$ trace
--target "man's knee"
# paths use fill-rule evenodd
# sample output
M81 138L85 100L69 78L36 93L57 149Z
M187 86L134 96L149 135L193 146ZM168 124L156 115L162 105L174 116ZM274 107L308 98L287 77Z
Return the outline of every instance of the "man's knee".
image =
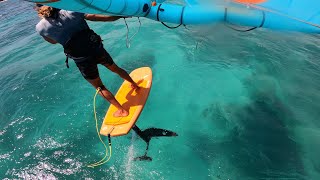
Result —
M98 88L104 86L102 83L101 79L98 77L99 78L91 79L86 79L89 83L97 89Z

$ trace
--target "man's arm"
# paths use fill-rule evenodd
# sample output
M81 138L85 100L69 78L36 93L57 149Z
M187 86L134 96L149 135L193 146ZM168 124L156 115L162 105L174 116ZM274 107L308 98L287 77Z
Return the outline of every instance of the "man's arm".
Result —
M121 16L108 16L104 15L92 14L85 14L85 16L84 16L86 20L93 21L105 21L103 22L110 21L115 21L121 18L124 18Z
M57 44L57 41L54 40L48 37L44 36L42 36L46 41L52 44Z

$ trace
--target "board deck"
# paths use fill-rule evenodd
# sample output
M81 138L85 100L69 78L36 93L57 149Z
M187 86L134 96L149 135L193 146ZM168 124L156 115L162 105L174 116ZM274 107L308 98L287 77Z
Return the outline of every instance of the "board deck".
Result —
M125 81L123 83L119 89L115 97L118 101L130 114L126 117L114 117L113 114L117 109L117 108L111 104L106 114L102 125L100 130L100 134L107 136L110 134L112 136L119 136L128 134L128 133L136 122L146 102L151 88L152 82L152 70L148 67L143 67L134 70L130 73L130 77L137 83L140 88L137 90L132 89L129 82Z

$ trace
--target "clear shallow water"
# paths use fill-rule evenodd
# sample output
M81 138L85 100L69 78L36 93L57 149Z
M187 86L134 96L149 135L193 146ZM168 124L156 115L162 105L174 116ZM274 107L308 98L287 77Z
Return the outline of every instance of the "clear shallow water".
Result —
M32 5L21 1L8 1L0 4L0 110L0 178L79 179L260 179L320 179L320 165L318 158L320 131L319 115L320 89L319 36L296 33L275 32L268 30L259 30L247 33L238 33L221 26L171 30L164 27L159 23L143 19L140 33L133 39L130 50L125 47L125 24L120 20L114 23L90 23L91 27L103 37L105 45L117 64L129 71L142 66L150 66L153 70L154 76L153 87L146 106L137 124L142 129L153 127L168 129L178 133L179 137L151 139L148 155L153 158L153 162L140 162L131 160L144 153L145 145L143 141L133 134L113 139L113 154L110 162L98 168L91 169L84 166L102 158L104 150L97 137L94 125L92 100L95 90L82 78L75 65L70 61L70 69L65 68L62 48L58 45L50 45L39 38L34 29L38 19L32 9ZM122 80L100 66L101 76L106 85L112 92L116 92ZM98 97L97 104L99 119L102 118L109 104ZM138 22L131 19L129 25L133 33L138 27Z

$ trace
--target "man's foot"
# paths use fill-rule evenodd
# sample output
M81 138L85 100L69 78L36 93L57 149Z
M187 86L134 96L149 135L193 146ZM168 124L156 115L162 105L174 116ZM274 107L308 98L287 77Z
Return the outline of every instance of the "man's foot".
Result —
M131 84L130 87L134 90L138 90L139 88L139 86L135 83L136 84Z
M122 110L118 109L113 115L115 117L125 117L129 115L129 112L123 109Z

